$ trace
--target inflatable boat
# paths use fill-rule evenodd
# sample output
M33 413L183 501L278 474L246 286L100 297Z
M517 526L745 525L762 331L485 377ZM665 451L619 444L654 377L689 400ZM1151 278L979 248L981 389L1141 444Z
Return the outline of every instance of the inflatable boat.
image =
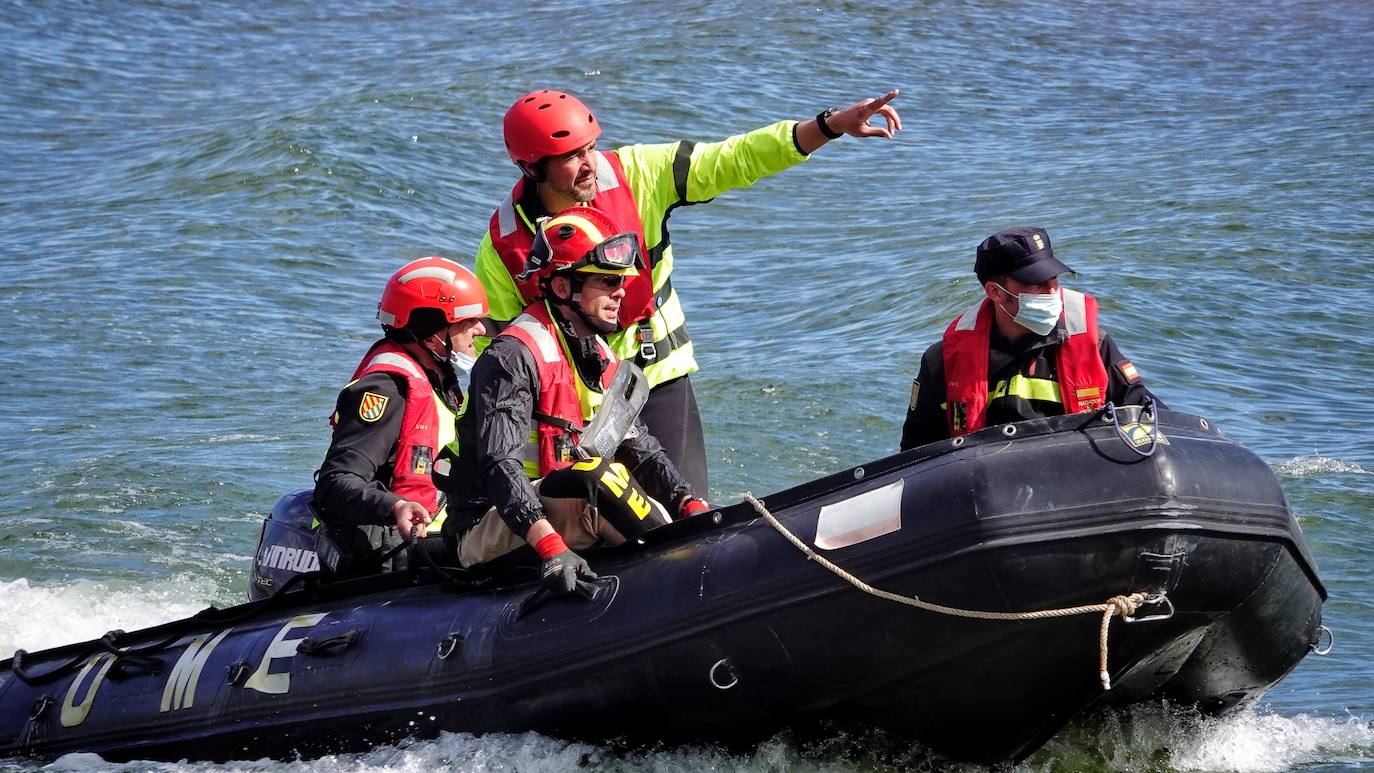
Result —
M1326 595L1299 528L1268 465L1196 415L1108 410L993 427L866 464L757 500L746 501L653 531L633 543L587 554L599 578L594 597L544 597L531 571L471 576L432 561L412 560L409 572L323 583L311 555L265 544L257 560L298 574L259 600L159 626L0 660L0 753L48 758L70 751L94 752L108 759L214 760L317 755L446 731L478 733L532 731L560 737L658 742L751 740L812 720L887 729L954 759L987 762L1023 758L1085 710L1161 697L1216 713L1251 703L1325 640L1320 611ZM285 517L302 503L288 497L273 517Z

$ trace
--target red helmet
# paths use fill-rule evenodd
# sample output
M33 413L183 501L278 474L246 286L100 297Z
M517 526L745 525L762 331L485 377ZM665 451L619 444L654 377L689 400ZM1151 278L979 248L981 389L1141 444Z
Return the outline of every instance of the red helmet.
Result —
M561 271L638 276L637 264L643 261L637 234L621 230L608 214L592 207L575 206L563 210L552 218L541 222L522 272L516 279L522 282L534 275L542 281Z
M505 144L512 159L517 165L534 163L545 157L561 155L585 146L600 135L600 127L591 111L577 99L566 93L544 89L532 92L518 99L506 112L503 123Z
M422 309L434 309L441 312L449 324L463 320L485 317L490 309L484 289L473 273L462 265L442 257L425 257L406 264L392 275L386 285L379 303L377 317L385 328L404 328L410 323L413 312Z

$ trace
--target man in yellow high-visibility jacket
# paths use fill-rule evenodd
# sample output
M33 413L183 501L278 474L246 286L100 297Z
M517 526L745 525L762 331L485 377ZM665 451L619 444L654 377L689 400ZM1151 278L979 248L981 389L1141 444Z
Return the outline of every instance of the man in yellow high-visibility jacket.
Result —
M581 203L603 210L625 228L639 234L648 269L627 284L617 332L607 338L616 355L643 367L653 389L641 416L697 493L709 492L705 449L697 403L688 376L698 370L681 303L671 284L673 258L666 221L677 206L709 201L718 195L796 165L828 141L844 136L891 138L902 126L896 110L887 104L899 93L895 91L839 109L829 108L810 120L779 122L714 143L680 142L625 146L612 151L596 150L600 127L591 111L572 95L542 89L519 98L504 117L505 147L523 175L496 210L477 252L476 272L490 299L492 319L498 326L517 316L537 293L537 287L517 280L533 243L536 220ZM868 124L876 114L886 119L883 127Z

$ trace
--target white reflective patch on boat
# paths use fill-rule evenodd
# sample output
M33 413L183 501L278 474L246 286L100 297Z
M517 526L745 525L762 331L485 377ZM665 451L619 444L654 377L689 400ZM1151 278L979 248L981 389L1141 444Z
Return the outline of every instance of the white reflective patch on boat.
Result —
M818 519L815 546L826 551L846 547L898 531L901 527L901 503L904 479L882 487L855 496L843 501L823 506Z

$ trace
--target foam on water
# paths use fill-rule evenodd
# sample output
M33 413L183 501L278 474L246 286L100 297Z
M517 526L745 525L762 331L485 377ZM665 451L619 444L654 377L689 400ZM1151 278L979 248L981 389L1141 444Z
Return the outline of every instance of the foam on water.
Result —
M1365 717L1278 716L1262 708L1221 717L1206 717L1191 709L1183 709L1161 704L1143 704L1126 709L1106 712L1077 722L1059 734L1029 760L1025 769L1037 771L1098 770L1124 771L1282 771L1347 757L1368 758L1374 750L1374 725Z
M1307 477L1315 477L1331 473L1342 473L1371 474L1366 470L1357 464L1346 462L1335 458L1319 456L1314 450L1313 456L1299 456L1272 466L1276 473L1302 478Z
M475 773L518 771L541 773L578 769L624 773L643 771L669 773L699 771L820 771L929 770L973 772L983 770L980 766L949 763L916 746L878 732L828 734L823 740L799 742L792 734L782 733L749 751L730 752L704 745L629 751L611 746L558 740L534 733L475 736L463 733L442 733L438 738L377 747L367 752L285 762L263 759L222 763L108 763L93 754L68 754L43 768L56 773L86 773L90 771L172 771L195 770L234 773L270 770L297 773L424 773L437 769ZM1222 718L1205 718L1192 711L1156 704L1102 713L1070 726L1026 762L1011 769L1019 773L1071 771L1273 771L1368 759L1374 747L1374 727L1364 718L1281 717L1260 709Z
M165 587L148 588L131 582L78 580L70 583L31 583L25 578L0 583L0 657L6 657L16 649L22 648L31 652L65 644L98 638L106 632L117 629L132 631L189 616L210 605L219 592L210 579L191 575L178 575L169 579Z

